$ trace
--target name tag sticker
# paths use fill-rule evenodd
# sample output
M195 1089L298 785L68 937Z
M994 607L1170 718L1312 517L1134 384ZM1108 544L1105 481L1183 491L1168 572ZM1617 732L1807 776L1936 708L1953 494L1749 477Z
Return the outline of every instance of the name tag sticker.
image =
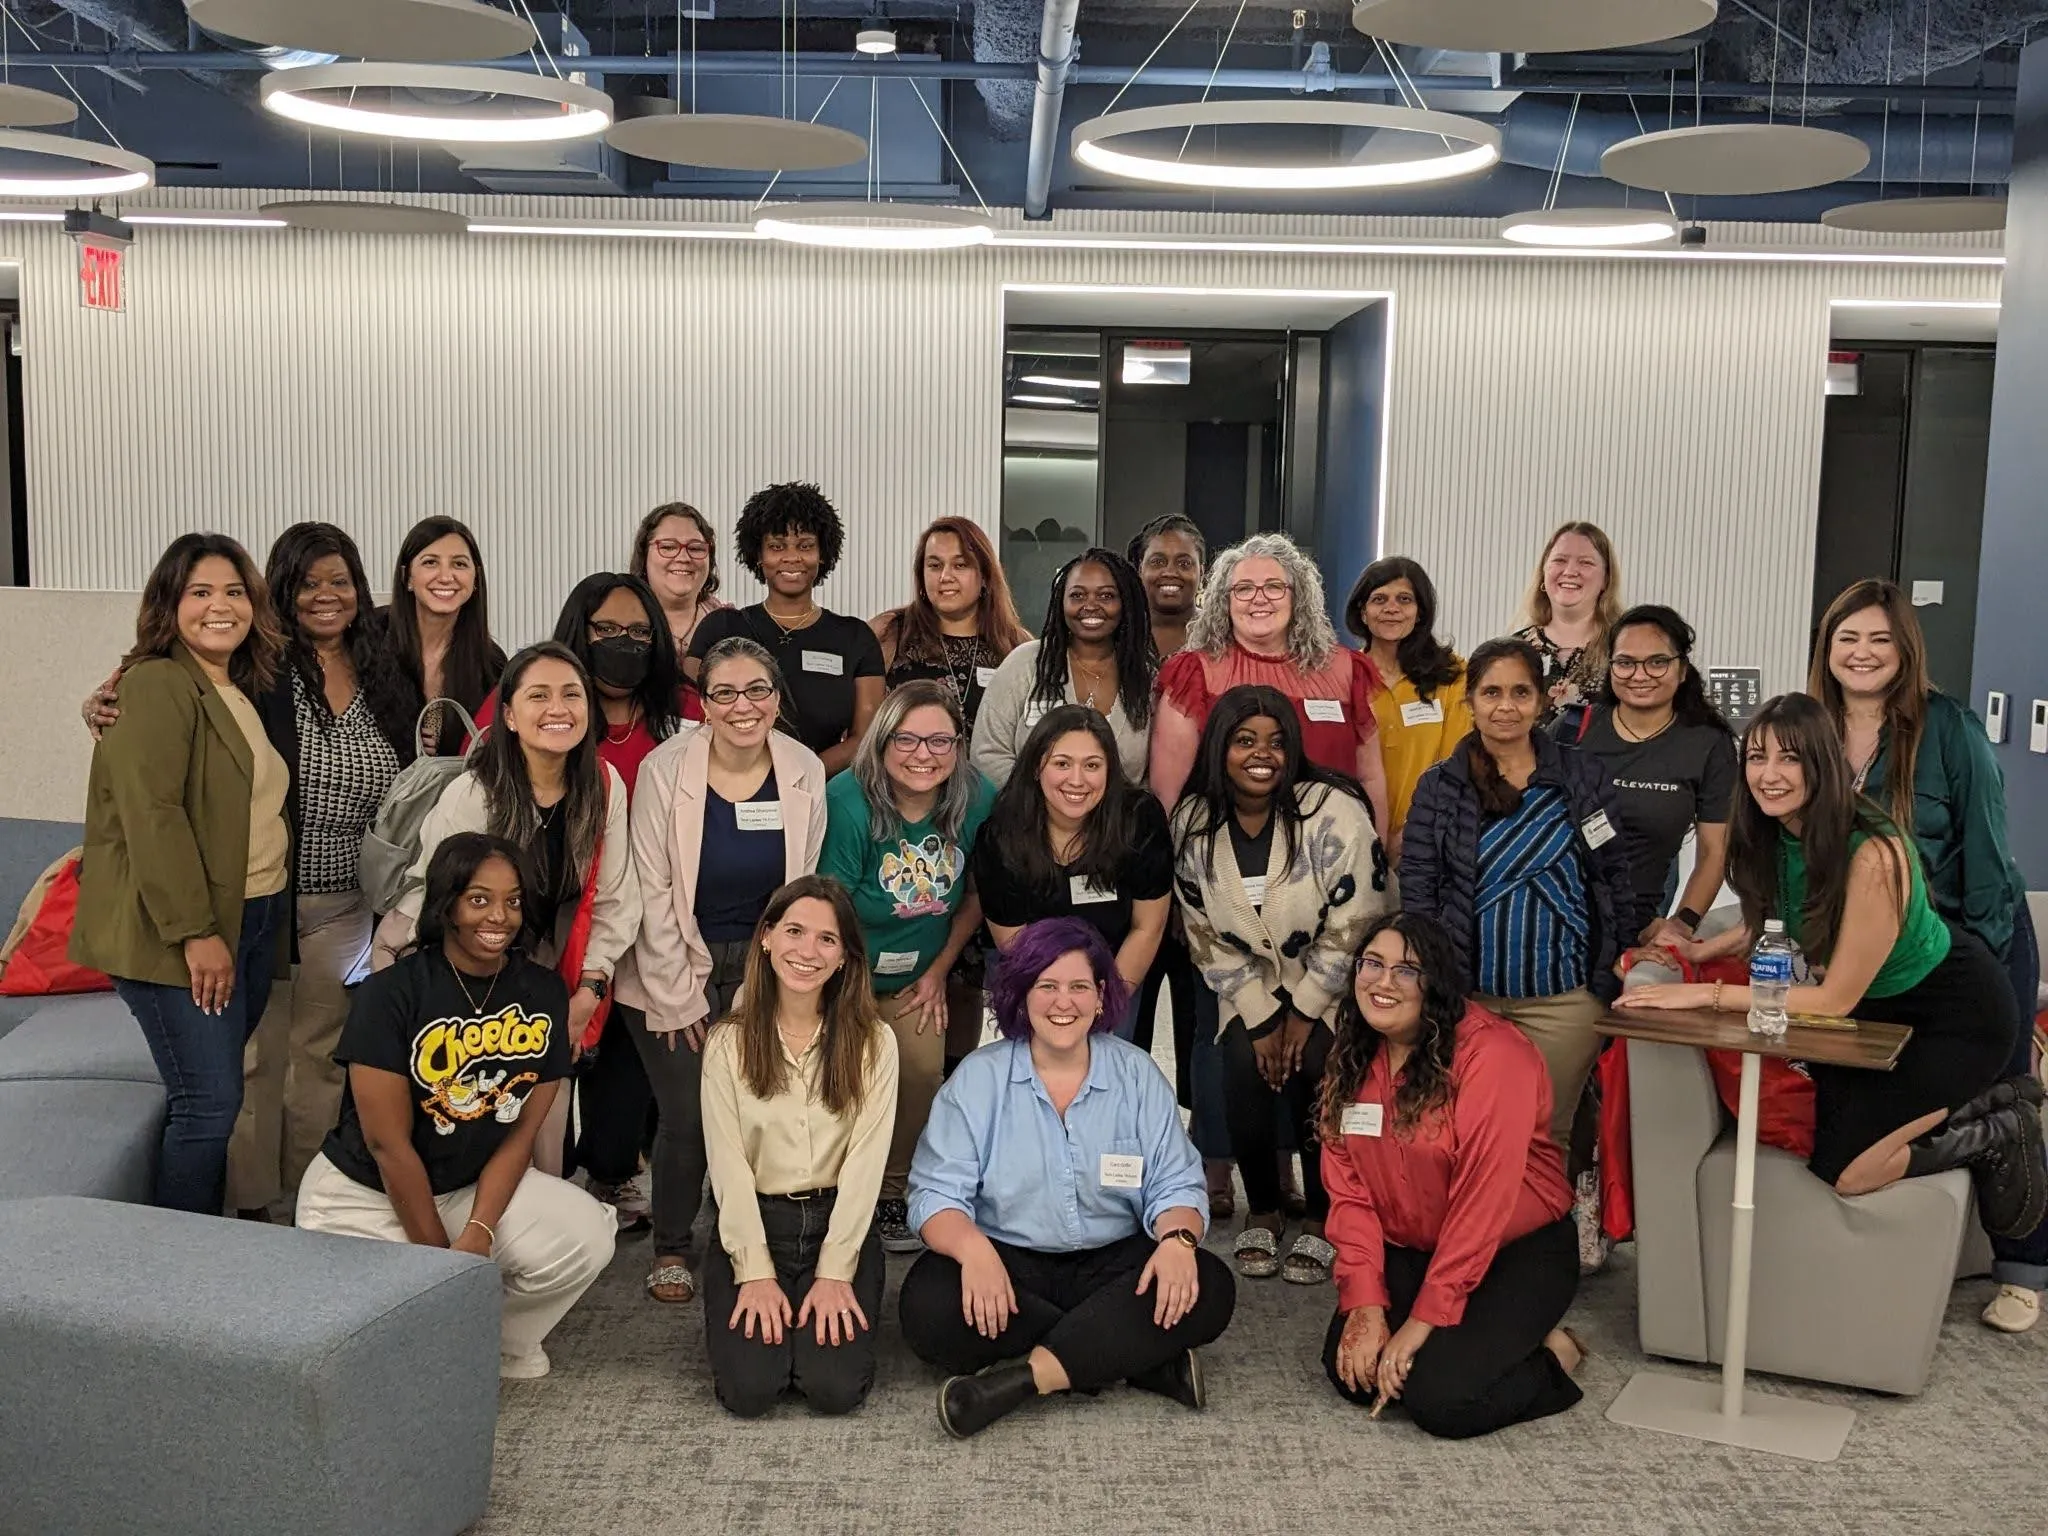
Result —
M874 966L874 974L884 976L909 974L916 969L920 952L897 952L883 951L878 954Z
M845 662L843 657L835 653L810 650L801 651L801 668L804 672L836 676L844 675Z
M1143 1157L1134 1155L1102 1154L1100 1160L1100 1183L1102 1188L1117 1189L1142 1189L1143 1171Z
M1071 876L1070 881L1070 904L1077 906L1113 902L1117 900L1116 890L1098 886L1084 876Z
M1605 812L1597 812L1583 823L1581 829L1589 848L1598 849L1613 839L1617 835Z
M1304 711L1308 720L1313 722L1336 723L1343 723L1345 718L1341 701L1334 699L1320 699L1310 698L1303 701Z
M1034 726L1050 712L1050 705L1042 701L1037 701L1027 705L1021 713L1021 728L1027 730Z
M1243 886L1247 900L1253 908L1261 908L1265 901L1267 882L1267 875L1243 876Z
M750 832L783 830L784 825L781 802L775 800L738 803L735 807L737 830Z
M1376 1103L1353 1103L1345 1108L1341 1117L1340 1127L1342 1134L1364 1136L1377 1138L1383 1136L1384 1105Z
M1439 699L1426 702L1416 701L1401 705L1401 723L1407 727L1442 723L1444 719L1443 705Z
M984 689L992 685L996 675L996 669L992 667L982 666L976 668L975 673L978 685Z

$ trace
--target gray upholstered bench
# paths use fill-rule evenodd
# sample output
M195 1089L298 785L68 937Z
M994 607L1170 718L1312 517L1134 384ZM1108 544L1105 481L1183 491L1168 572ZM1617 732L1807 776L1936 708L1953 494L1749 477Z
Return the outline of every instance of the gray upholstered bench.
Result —
M114 994L106 993L50 1000L0 1039L0 1200L43 1195L76 1195L144 1204L150 1199L164 1113L164 1093L147 1044L130 1011Z
M61 1196L0 1202L0 1527L14 1533L150 1533L159 1536L452 1536L480 1518L488 1500L498 1388L499 1272L491 1262L449 1252Z

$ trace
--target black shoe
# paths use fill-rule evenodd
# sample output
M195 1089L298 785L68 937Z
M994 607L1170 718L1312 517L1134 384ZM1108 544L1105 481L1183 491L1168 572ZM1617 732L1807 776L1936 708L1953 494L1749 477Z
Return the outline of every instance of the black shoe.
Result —
M2017 1075L2002 1080L1977 1098L1955 1110L1951 1115L1948 1124L1966 1123L2020 1103L2038 1107L2043 1103L2044 1092L2042 1084L2031 1076Z
M2034 1116L2038 1143L2038 1113L2012 1105L1986 1112L1980 1101L1972 1101L1973 1117L1964 1118L1957 1112L1936 1129L1909 1143L1907 1176L1916 1177L1974 1165L2004 1147L2021 1141L2026 1131L2022 1121L2029 1115Z
M2022 1101L1986 1118L1994 1121L2014 1123L2015 1137L1999 1144L1970 1165L1981 1220L1987 1232L1994 1237L2016 1239L2033 1234L2048 1213L2048 1164L2044 1164L2044 1135L2039 1109Z
M1127 1379L1132 1387L1166 1397L1191 1410L1198 1411L1206 1406L1205 1376L1197 1351L1187 1348L1170 1360L1148 1372Z
M969 1438L1038 1394L1030 1365L1025 1361L1012 1361L988 1367L976 1374L950 1377L941 1386L938 1399L938 1416L945 1431L955 1439Z

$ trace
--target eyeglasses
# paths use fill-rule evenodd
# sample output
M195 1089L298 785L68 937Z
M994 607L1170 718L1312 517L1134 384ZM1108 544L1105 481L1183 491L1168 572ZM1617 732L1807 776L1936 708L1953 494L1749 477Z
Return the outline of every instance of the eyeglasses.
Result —
M909 732L895 732L887 738L890 747L907 757L914 756L921 746L934 758L948 757L955 751L960 737L952 733L938 733L930 735L920 735Z
M1423 972L1418 967L1404 963L1387 966L1379 957L1369 954L1360 955L1357 965L1358 973L1369 978L1376 978L1390 973L1396 981L1407 987L1420 987Z
M656 556L665 561L672 561L680 555L687 555L690 559L700 561L707 559L711 552L711 545L701 540L681 541L670 539L661 539L653 542L651 548Z
M1276 601L1288 595L1291 589L1286 580L1272 579L1264 582L1241 581L1232 584L1228 590L1232 601L1249 602L1256 596Z
M707 701L721 708L728 708L742 697L754 703L762 703L776 696L778 689L770 682L764 679L755 681L741 688L730 685L721 685L704 691L704 696Z
M591 636L597 640L611 640L626 638L642 643L651 643L653 636L652 628L646 624L621 625L610 621L592 620L589 625Z
M1654 680L1665 676L1678 658L1669 654L1661 654L1643 658L1617 656L1612 659L1610 665L1613 674L1620 677L1632 677L1640 673Z

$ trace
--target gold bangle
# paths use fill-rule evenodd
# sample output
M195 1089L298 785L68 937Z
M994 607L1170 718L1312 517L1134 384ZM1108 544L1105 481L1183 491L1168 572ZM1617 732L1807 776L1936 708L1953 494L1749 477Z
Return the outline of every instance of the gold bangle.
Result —
M465 1231L468 1225L475 1225L485 1230L493 1246L495 1246L496 1234L492 1227L478 1219L472 1217L465 1224Z
M1714 985L1714 991L1711 1006L1712 1011L1721 1011L1722 1003L1723 982L1717 980Z

